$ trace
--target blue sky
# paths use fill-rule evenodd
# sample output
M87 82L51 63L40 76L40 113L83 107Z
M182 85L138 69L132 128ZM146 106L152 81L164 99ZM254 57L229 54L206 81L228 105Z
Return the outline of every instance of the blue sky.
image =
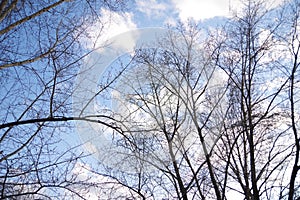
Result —
M217 24L224 22L226 18L230 18L235 13L240 12L242 5L241 1L235 0L162 0L137 0L128 5L128 11L121 13L119 13L105 9L99 10L100 16L100 22L95 24L88 29L91 36L91 40L87 41L88 47L95 46L90 43L96 43L96 46L102 46L104 42L116 36L115 40L121 43L115 44L109 42L110 46L106 48L101 48L95 52L94 56L99 57L99 62L94 63L93 57L92 56L90 61L86 59L86 65L90 73L86 75L81 79L85 82L77 81L84 93L79 95L83 100L83 97L89 99L88 91L92 96L97 89L97 81L101 80L100 78L103 71L109 67L109 63L111 63L119 56L111 55L104 50L120 51L120 49L124 48L121 54L130 53L139 40L139 36L133 31L141 28L158 27L165 27L168 25L175 26L179 21L186 23L189 18L200 24L200 26L213 27ZM274 8L283 2L283 0L269 0L266 3L269 8ZM95 108L90 103L91 111ZM131 31L128 36L123 32L127 32ZM89 90L82 87L86 86L90 88ZM97 69L93 71L89 69Z
M114 36L118 35L125 32L139 28L156 27L165 27L168 25L175 26L179 21L184 23L191 19L196 22L205 27L214 26L225 21L224 18L230 18L234 13L239 13L242 6L242 1L236 0L162 0L134 0L127 6L128 10L122 13L119 13L104 9L99 10L101 23L96 23L90 28L89 32L93 39L97 38L96 46L99 46L100 44ZM270 0L265 2L268 8L273 8L281 4L285 0ZM100 34L100 28L104 24L104 28Z
M104 9L99 10L101 18L99 23L95 23L89 30L92 40L90 42L97 39L96 46L100 46L103 42L121 34L128 31L132 31L140 28L155 27L164 27L168 24L174 26L180 21L184 23L189 19L192 19L202 26L209 27L213 27L217 24L224 22L226 18L230 18L235 13L240 12L242 4L235 0L137 0L127 7L130 9L123 13L119 13ZM88 138L80 138L87 142L85 148L90 152L97 152L96 147L105 147L103 141L104 140L97 140L90 130L81 132ZM138 41L137 37L131 37L127 36L125 43L128 49ZM269 8L274 8L284 1L282 0L270 0L266 2ZM105 55L105 50L101 49L98 51L101 62L101 66L103 66ZM96 79L101 77L101 73L97 72L97 73L92 72L90 73L96 77L92 80L96 83ZM79 171L83 169L78 165L75 170ZM107 48L110 49L114 49L114 44ZM91 84L87 84L92 89L96 88L96 86L93 88ZM85 93L85 97L87 97L87 90L83 90ZM67 141L71 141L75 139L74 136ZM100 28L104 24L103 30ZM91 127L96 129L100 127L98 127ZM236 193L232 194L236 197ZM100 177L93 177L96 179ZM85 173L88 174L87 170Z

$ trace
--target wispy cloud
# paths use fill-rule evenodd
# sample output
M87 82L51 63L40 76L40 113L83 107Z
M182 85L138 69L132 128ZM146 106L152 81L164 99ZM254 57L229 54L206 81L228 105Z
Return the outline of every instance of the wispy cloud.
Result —
M208 0L210 1L204 0L184 0L186 1L178 0L171 0L174 6L174 8L178 14L181 21L185 21L189 19L193 19L197 21L212 18L218 16L223 16L228 17L232 15L232 13L240 12L242 7L243 7L243 4L241 0ZM268 1L264 2L267 9L268 8L274 8L280 5L285 1L283 0L274 0L272 1Z
M85 44L86 42L88 48L98 47L104 45L106 41L115 36L130 30L138 28L133 19L133 14L128 12L122 13L115 12L105 9L101 9L100 12L100 18L97 23L96 23L92 26L88 28L88 32L89 36L88 38L85 38Z
M139 11L146 14L149 17L160 17L164 14L166 14L166 10L170 9L169 8L169 6L164 2L158 2L155 0L138 0L137 2L136 0L137 10Z
M180 0L172 0L173 4L179 15L180 20L185 21L190 18L191 18L198 21L202 19L213 18L211 17L219 16L223 16L228 14L229 8L227 0L208 0L210 1L204 0L188 0L184 1Z

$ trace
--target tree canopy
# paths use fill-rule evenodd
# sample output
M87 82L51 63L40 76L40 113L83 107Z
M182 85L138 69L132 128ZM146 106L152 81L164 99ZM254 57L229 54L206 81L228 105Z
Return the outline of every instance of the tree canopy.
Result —
M101 74L93 74L89 69L79 70L90 60L104 62L104 48L109 48L114 44L106 43L98 48L96 40L103 34L102 29L108 25L99 18L99 11L102 7L118 13L131 8L122 1L74 0L42 1L4 0L0 4L0 193L1 199L182 199L214 199L221 200L237 198L249 200L272 199L285 199L292 200L300 198L300 185L299 172L300 168L299 101L299 57L300 45L299 30L300 2L296 0L287 1L274 8L267 2L256 0L243 1L243 8L232 17L224 19L223 26L207 29L199 28L200 22L180 22L174 27L165 27L168 31L149 46L145 44L120 57ZM102 78L98 80L92 79L98 90L77 84L81 73ZM101 24L93 44L88 46L84 43L92 38L88 28L95 23ZM78 88L93 95L82 98L80 103L74 100ZM88 106L93 106L93 113L85 112ZM80 141L76 134L81 134Z

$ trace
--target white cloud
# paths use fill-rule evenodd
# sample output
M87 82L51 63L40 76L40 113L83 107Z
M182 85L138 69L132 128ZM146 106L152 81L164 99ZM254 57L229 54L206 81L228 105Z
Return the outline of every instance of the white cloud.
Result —
M180 20L185 21L191 18L197 21L214 17L219 16L224 16L228 17L233 13L240 12L242 7L243 7L243 4L241 0L184 0L186 1L178 0L172 0L172 2L179 15ZM269 8L273 8L277 6L278 6L284 2L284 0L272 0L274 1L270 1L264 2L266 7Z
M88 152L94 154L98 152L98 150L95 145L94 146L92 142L87 142L84 146Z
M89 38L85 38L85 44L86 42L88 48L98 47L103 45L108 40L113 37L130 30L138 28L137 27L137 26L133 20L133 14L128 12L122 13L115 12L105 9L101 9L100 12L100 16L101 16L98 22L93 25L93 26L88 28Z
M197 21L203 19L211 18L217 16L223 16L228 14L229 9L229 5L227 1L228 0L188 0L184 1L180 0L172 0L173 3L179 14L179 16L182 21L186 21L187 19L192 18Z
M163 12L164 12L168 9L168 5L165 3L159 3L155 0L140 0L136 1L137 6L137 10L141 12L146 14L148 16L157 17L161 16Z
M138 197L134 198L135 197L128 188L124 186L114 179L109 177L110 176L101 175L101 173L105 174L105 172L101 172L99 168L92 168L93 165L97 166L97 163L93 163L87 164L81 162L77 162L70 175L71 176L76 175L78 181L82 181L86 184L90 184L95 186L86 187L82 187L78 186L78 188L73 188L74 191L80 194L86 199L92 200L103 199L119 199L124 196L133 197L134 199L138 199ZM83 198L73 196L72 199L78 200ZM66 196L71 193L69 191L65 191ZM89 170L100 172L98 174L94 173ZM105 187L99 187L100 184Z
M177 24L177 22L175 18L171 17L167 17L164 21L165 26L166 25L169 25L175 27Z

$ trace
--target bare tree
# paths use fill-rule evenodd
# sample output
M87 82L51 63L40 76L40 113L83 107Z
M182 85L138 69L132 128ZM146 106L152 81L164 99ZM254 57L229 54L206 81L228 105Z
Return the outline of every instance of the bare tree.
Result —
M239 195L245 199L270 199L297 198L297 179L299 150L298 145L296 103L297 89L298 39L295 18L289 17L292 26L288 27L285 15L291 9L283 6L270 10L263 1L245 1L244 10L226 24L225 28L213 33L204 46L200 41L197 28L186 30L181 26L181 38L172 35L159 41L159 48L138 50L133 60L132 72L126 73L119 86L114 89L118 106L118 124L126 137L116 138L116 145L125 149L123 153L127 159L137 161L130 164L137 166L139 173L132 173L138 182L130 186L133 190L152 193L149 197L159 198L150 187L153 180L159 180L160 190L155 191L165 191L161 197L187 199L191 198L200 199L229 199L233 195ZM152 166L153 174L147 172ZM123 179L125 185L131 181ZM217 85L214 80L222 80ZM212 143L211 136L215 137ZM125 158L123 161L129 165ZM292 136L295 140L289 140Z
M211 197L221 199L221 187L212 156L213 148L218 137L218 133L222 130L224 114L222 110L226 105L224 101L227 83L226 79L211 61L210 55L205 52L204 40L200 39L203 35L195 25L187 28L182 25L178 29L178 34L171 33L165 38L160 38L157 42L157 48L149 48L145 47L136 51L128 68L121 76L118 83L111 89L114 96L114 117L117 125L123 131L123 135L112 138L112 144L116 147L107 152L107 157L113 156L115 160L109 174L133 190L139 192L142 198L154 198L204 199Z
M268 8L264 1L244 0L244 10L226 22L226 27L215 30L208 35L193 24L178 26L177 34L171 31L168 37L157 39L157 48L144 47L137 50L106 75L104 82L92 98L98 102L102 112L86 116L84 111L93 100L89 98L84 106L79 107L79 115L72 114L72 95L75 90L73 82L83 61L90 51L79 42L80 38L88 36L86 30L89 24L98 19L97 10L103 6L116 10L123 7L122 1L46 1L3 0L0 4L0 111L1 115L0 134L0 185L1 199L43 198L48 199L76 198L89 199L95 193L113 199L231 199L233 195L249 200L268 199L299 199L299 159L300 149L298 128L299 114L298 106L299 92L298 61L299 49L299 1L295 0L275 8ZM80 141L74 146L74 122L86 121L96 125L96 130L106 135L107 142L100 147L96 137L84 144L95 157L82 152ZM106 101L112 101L113 106L100 105Z
M226 118L226 131L222 135L223 146L220 146L220 158L225 160L223 172L228 172L227 187L240 194L246 199L280 199L285 198L288 192L287 187L290 181L284 178L290 174L290 163L293 159L295 143L290 140L292 132L289 123L289 118L286 114L284 106L289 98L285 94L289 86L290 78L281 67L288 63L282 62L284 49L282 49L281 39L277 36L281 34L286 25L283 17L287 11L284 7L273 9L269 9L263 1L246 1L244 10L233 19L224 30L221 41L217 42L214 56L219 67L225 71L228 75L230 80L229 85L230 90L228 98L229 104L228 116Z
M70 1L66 0L52 1L43 0L39 1L5 0L0 2L0 47L1 51L0 60L0 106L1 110L0 141L0 193L1 199L48 198L69 198L73 195L84 199L88 189L88 179L78 179L79 175L72 174L77 162L86 156L73 143L67 135L73 133L73 124L66 121L77 120L89 120L84 118L77 119L72 116L71 97L73 89L73 82L84 57L89 53L80 42L80 38L89 36L86 30L90 23L100 19L96 12L102 7L116 10L122 7L122 1L115 3L107 1ZM77 190L80 185L81 190Z
M282 31L278 36L285 50L286 56L284 60L283 58L282 66L286 74L289 79L288 89L286 94L289 102L286 108L288 115L290 119L291 135L293 136L294 140L293 159L291 163L292 168L290 174L290 178L288 188L288 199L290 200L299 198L299 181L298 181L300 166L299 162L300 150L300 137L298 132L299 126L299 122L298 117L299 113L298 108L299 88L298 84L299 80L299 52L300 48L299 37L299 1L291 1L286 5L285 9L290 11L290 15L284 15L285 30Z

